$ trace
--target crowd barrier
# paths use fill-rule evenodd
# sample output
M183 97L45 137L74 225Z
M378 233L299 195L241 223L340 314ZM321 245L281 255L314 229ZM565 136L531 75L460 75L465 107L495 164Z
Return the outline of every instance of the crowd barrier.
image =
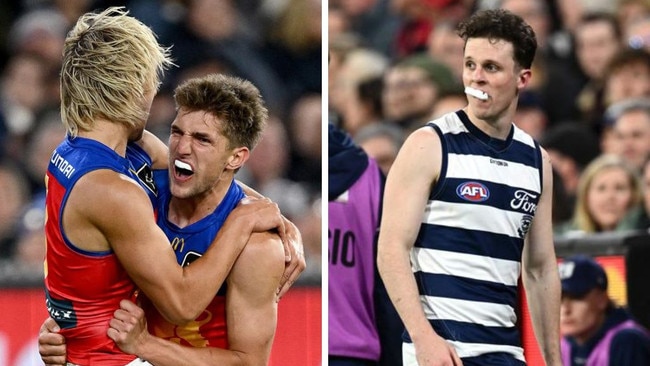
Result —
M557 239L555 243L556 253L559 261L573 254L585 254L594 257L604 268L608 277L608 295L619 305L627 306L632 314L637 320L650 329L650 289L645 282L650 276L650 235L646 232L610 233L578 237ZM527 361L529 366L543 366L544 364L538 345L535 339L525 297L522 297L522 329L523 343Z
M37 343L38 329L47 315L44 294L41 281L26 280L15 276L9 280L0 278L0 358L0 365L11 366L43 366L38 354ZM303 365L308 366L316 366L321 364L322 333L321 322L322 307L320 286L302 286L296 285L282 298L278 305L278 323L269 366Z

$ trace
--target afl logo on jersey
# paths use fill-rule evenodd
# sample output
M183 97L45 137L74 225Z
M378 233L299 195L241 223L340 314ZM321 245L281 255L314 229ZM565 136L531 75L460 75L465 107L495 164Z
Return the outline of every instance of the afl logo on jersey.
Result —
M457 195L461 198L467 201L474 202L482 202L487 200L490 195L489 191L486 186L480 183L476 182L466 182L459 185L456 190Z

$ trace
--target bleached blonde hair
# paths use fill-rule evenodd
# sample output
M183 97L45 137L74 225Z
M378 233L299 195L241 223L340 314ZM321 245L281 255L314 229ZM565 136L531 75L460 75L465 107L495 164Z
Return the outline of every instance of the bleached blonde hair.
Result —
M77 136L79 131L87 131L93 128L94 119L100 118L134 127L144 123L148 117L149 110L145 103L145 94L157 91L163 73L172 63L169 49L161 46L150 28L131 16L121 7L111 7L99 13L87 13L80 17L74 27L68 34L65 41L61 74L61 117L69 135Z

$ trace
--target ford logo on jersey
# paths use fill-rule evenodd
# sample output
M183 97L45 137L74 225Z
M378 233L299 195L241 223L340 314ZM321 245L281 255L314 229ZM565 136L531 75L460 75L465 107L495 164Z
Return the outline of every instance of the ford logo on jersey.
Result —
M456 190L457 195L463 199L467 201L474 202L482 202L488 199L490 195L489 191L486 186L480 183L476 182L466 182L459 185Z

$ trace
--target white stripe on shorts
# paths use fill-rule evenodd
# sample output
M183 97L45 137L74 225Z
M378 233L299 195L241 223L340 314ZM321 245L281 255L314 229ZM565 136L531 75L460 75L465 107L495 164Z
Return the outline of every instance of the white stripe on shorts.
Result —
M140 358L136 358L136 359L124 366L154 366L148 362L141 359ZM67 361L66 366L78 366L78 365L68 362Z
M153 366L152 364L139 358L136 358L136 359L124 366Z
M460 358L473 357L492 352L499 352L510 353L515 358L523 362L526 362L523 354L523 349L519 347L492 345L479 345L484 349L467 350L463 343L448 341L447 342L453 345L457 353ZM403 366L418 366L415 351L414 344L403 342L402 349ZM465 345L477 346L478 345L466 344Z

